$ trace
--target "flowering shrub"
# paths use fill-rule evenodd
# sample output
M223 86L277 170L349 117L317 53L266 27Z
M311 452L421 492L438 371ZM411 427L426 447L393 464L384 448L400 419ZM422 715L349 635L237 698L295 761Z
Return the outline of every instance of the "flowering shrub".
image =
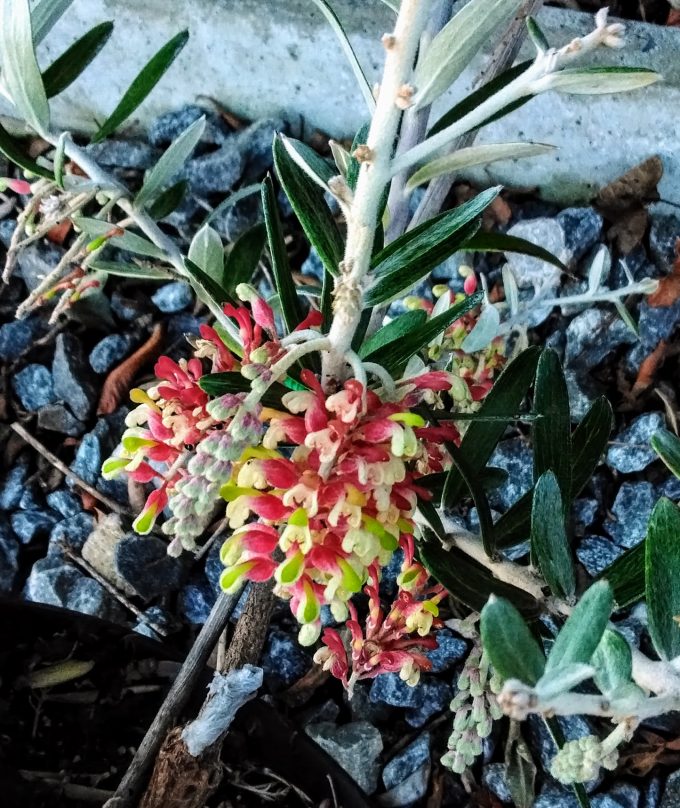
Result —
M509 334L526 332L516 281L503 271L505 301L491 303L483 276L466 269L463 294L437 287L435 304L409 297L410 291L454 252L524 252L564 271L562 263L539 246L501 234L479 234L482 214L501 190L492 187L445 213L436 213L451 172L490 161L544 153L545 144L488 144L449 153L458 139L546 91L585 93L619 92L647 86L660 77L642 68L573 67L595 49L622 47L623 27L598 11L593 31L559 48L550 47L534 19L526 22L537 52L532 62L505 70L436 120L428 120L432 104L457 79L468 57L519 10L520 0L471 0L449 20L436 21L429 0L400 0L393 32L384 35L385 70L374 93L326 0L314 0L339 32L368 108L370 125L360 131L351 150L331 142L333 164L292 138L277 134L273 146L274 171L296 217L323 265L322 288L299 289L290 267L272 176L260 183L268 258L277 294L266 302L247 281L257 282L264 237L261 228L246 234L259 249L225 265L224 245L216 231L204 224L185 255L158 223L182 201L177 172L200 143L206 120L195 121L172 143L135 193L107 173L67 134L52 129L46 78L73 79L111 33L111 26L98 26L67 50L69 67L40 72L33 43L60 14L22 0L0 0L1 91L50 150L37 162L1 127L0 147L28 179L0 179L0 188L31 196L19 217L7 254L4 279L9 280L20 251L64 221L76 232L62 259L18 308L19 317L59 294L52 318L115 275L152 280L172 278L190 282L212 318L191 339L191 358L158 360L152 386L136 388L120 447L102 468L105 478L123 474L148 488L148 499L133 525L140 534L163 531L173 556L199 548L215 518L225 516L231 532L221 548L223 590L235 593L245 581L271 582L277 595L289 601L303 645L321 642L314 657L351 691L357 681L394 671L411 686L430 667L443 598L451 595L466 611L468 629L481 611L479 635L459 677L446 765L459 773L473 763L500 712L520 722L533 712L545 718L580 713L611 719L616 726L603 740L592 736L564 745L552 765L553 775L574 785L616 765L618 745L630 739L639 721L680 707L680 589L680 509L667 499L655 507L646 540L605 571L606 578L579 592L567 516L606 448L613 416L607 401L596 401L572 435L567 384L554 351L514 350ZM499 470L485 468L507 425L519 419L528 422L534 449L534 487L494 523L486 494ZM101 141L130 116L187 41L185 32L166 44L136 78L134 86L94 137ZM613 292L602 288L603 261L593 261L586 293L551 301L539 279L529 306L588 305L652 291L656 282L644 280ZM612 609L646 597L655 660L643 654L609 625ZM381 577L397 549L404 553L395 598L387 606L380 591ZM447 520L449 512L472 500L478 512L479 536ZM670 468L680 475L680 441L661 433L654 446ZM554 618L537 629L552 641L548 655L526 623L548 613ZM529 539L531 566L503 557L503 552ZM430 185L412 218L407 195L424 182ZM389 303L406 298L407 312L388 318ZM112 245L135 257L132 263L109 259ZM522 745L516 726L508 740L507 758ZM321 631L323 606L341 626ZM342 213L340 223L325 200L329 193ZM523 805L531 785L523 781L517 801ZM589 693L575 690L592 679Z

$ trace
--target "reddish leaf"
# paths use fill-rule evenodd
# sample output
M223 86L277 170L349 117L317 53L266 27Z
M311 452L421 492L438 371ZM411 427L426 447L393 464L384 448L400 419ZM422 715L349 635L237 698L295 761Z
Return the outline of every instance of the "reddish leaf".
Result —
M72 227L72 223L70 219L66 219L54 226L49 230L46 236L49 241L58 245L62 245L64 242Z
M631 392L633 396L638 396L649 388L653 382L657 371L663 363L666 357L667 352L669 345L662 339L653 351L642 362L635 382Z
M668 307L674 304L680 297L680 238L677 238L675 248L675 261L671 273L660 280L658 289L647 298L649 305L655 307Z
M143 366L156 360L163 349L164 331L162 324L157 324L148 340L129 357L109 373L102 388L97 411L101 415L110 414L114 412L129 392L136 375Z

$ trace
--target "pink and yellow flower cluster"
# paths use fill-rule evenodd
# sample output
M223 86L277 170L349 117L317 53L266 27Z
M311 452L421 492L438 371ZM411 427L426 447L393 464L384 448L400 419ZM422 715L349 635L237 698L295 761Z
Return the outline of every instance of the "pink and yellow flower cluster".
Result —
M418 485L418 477L443 470L448 460L442 444L459 439L454 426L431 427L411 410L428 390L444 390L450 387L449 373L426 373L401 388L398 401L384 401L355 380L348 380L340 391L327 396L313 373L303 370L300 378L309 389L285 394L281 402L286 411L267 411L268 424L259 453L234 465L232 478L222 489L233 534L222 547L222 559L226 567L221 583L227 591L235 591L243 579L262 580L275 576L277 594L291 601L291 609L301 626L300 642L311 645L321 632L321 606L328 605L336 621L347 620L349 599L364 588L371 567L384 567L399 546L404 550L406 560L401 577L402 588L409 588L423 570L413 562L414 516L419 496L428 500L430 493ZM255 514L258 522L247 522Z

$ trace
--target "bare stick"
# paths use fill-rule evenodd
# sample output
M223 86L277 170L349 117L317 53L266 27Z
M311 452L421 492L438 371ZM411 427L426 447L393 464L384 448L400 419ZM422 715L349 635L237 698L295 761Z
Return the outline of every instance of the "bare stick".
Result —
M105 505L111 510L117 513L130 516L130 512L124 506L100 492L77 475L55 455L33 436L18 422L13 422L11 427L23 440L31 446L51 464L60 471L69 479L73 480L78 486Z
M166 630L146 617L143 612L128 599L125 595L103 576L86 560L81 556L67 543L61 541L60 545L64 551L77 565L81 567L94 579L99 583L119 601L123 606L148 625L161 636L166 637L168 633Z
M220 636L226 627L240 596L240 591L232 595L223 594L219 596L206 622L200 632L154 720L147 731L132 761L112 798L105 804L104 808L120 808L139 804L134 801L142 786L143 780L168 732L177 720L204 669L210 655Z

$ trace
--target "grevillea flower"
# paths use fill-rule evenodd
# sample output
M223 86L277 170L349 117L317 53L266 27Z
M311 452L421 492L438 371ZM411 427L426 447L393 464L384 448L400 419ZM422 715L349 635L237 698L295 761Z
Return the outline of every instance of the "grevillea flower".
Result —
M418 584L408 589L401 588L387 613L382 609L379 593L380 571L375 563L369 567L368 584L363 588L369 599L368 613L363 631L354 604L348 603L351 619L347 621L350 637L347 649L339 632L331 628L325 629L322 639L323 647L316 652L314 659L343 683L350 693L357 681L374 677L382 673L395 672L408 684L415 685L419 680L420 672L431 668L431 662L423 652L437 647L436 639L429 633L442 624L438 617L438 604L446 593L442 586L427 587L428 574L421 567L422 573L414 577ZM410 559L407 566L418 566Z
M362 589L373 565L386 566L397 546L405 549L409 567L413 557L414 514L419 496L428 499L429 493L417 485L418 477L445 469L448 457L442 443L459 439L454 426L428 427L423 418L410 410L429 392L450 388L451 382L447 372L426 373L400 386L398 401L383 401L374 391L367 391L356 379L345 382L342 390L327 396L313 372L304 370L300 378L308 389L287 393L281 398L285 411L269 411L262 447L269 455L251 455L234 463L231 479L221 489L231 527L237 531L223 546L222 559L226 566L221 585L228 591L235 591L243 580L260 580L266 559L278 559L272 573L276 581L276 594L290 601L292 612L301 624L300 641L311 645L321 632L320 607L327 604L338 621L347 618L350 598ZM266 527L270 543L262 542L262 532ZM253 515L260 521L248 524ZM280 450L281 444L295 448Z

